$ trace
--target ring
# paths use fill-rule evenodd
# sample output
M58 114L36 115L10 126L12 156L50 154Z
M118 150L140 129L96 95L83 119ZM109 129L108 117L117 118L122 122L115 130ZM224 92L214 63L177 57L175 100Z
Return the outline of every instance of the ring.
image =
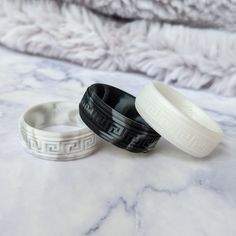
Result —
M94 84L88 88L81 101L79 107L80 115L85 124L100 137L116 146L131 152L147 152L153 149L160 137L160 135L153 130L142 118L135 109L135 98L131 95L117 88L103 84Z
M20 133L22 138L21 139L23 145L27 150L27 151L36 156L44 159L53 160L62 160L62 161L78 159L89 155L96 149L96 135L83 123L78 114L78 104L71 102L51 102L49 103L41 104L33 107L26 111L20 119L19 126ZM56 126L66 129L66 131L50 131L50 127Z
M135 105L137 110L146 122L155 130L168 141L187 153L196 157L204 157L211 153L223 137L223 132L217 123L213 120L201 109L188 100L188 99L166 85L158 81L151 81L141 92L136 99Z

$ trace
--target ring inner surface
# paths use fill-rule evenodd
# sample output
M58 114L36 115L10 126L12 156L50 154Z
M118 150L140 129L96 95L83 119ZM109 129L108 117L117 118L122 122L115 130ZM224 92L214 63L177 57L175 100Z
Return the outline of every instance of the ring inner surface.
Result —
M148 125L147 124L142 118L137 111L135 107L135 99L133 96L113 87L108 86L100 84L96 86L96 92L97 96L103 100L107 105L129 119L133 120L138 123L140 123L144 125Z
M221 131L218 125L204 112L194 104L185 97L182 95L163 84L159 84L155 86L161 93L172 105L182 112L186 116L201 125L208 129L209 129L214 132L221 132Z
M24 119L27 124L34 128L48 131L53 132L63 132L74 131L78 130L83 127L82 126L82 122L79 118L77 105L66 103L50 103L48 104L40 105L35 107L31 109L24 115Z

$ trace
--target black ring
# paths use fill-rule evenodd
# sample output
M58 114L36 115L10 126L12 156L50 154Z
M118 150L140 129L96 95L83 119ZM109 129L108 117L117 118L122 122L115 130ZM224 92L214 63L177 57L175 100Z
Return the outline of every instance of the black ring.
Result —
M100 137L113 144L119 147L127 150L131 152L147 152L153 149L161 136L147 124L138 113L135 107L135 97L117 88L103 84L93 84L86 91L80 103L79 108L80 115L85 124Z

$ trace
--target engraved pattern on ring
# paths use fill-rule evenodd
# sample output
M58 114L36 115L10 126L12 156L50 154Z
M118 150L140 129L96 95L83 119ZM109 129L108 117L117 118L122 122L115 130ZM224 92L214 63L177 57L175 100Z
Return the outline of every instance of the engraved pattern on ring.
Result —
M133 132L129 129L126 128L124 124L123 126L121 121L118 125L118 123L113 121L113 123L107 118L109 118L107 114L102 110L98 108L98 107L85 97L81 102L81 106L83 107L83 112L88 113L86 114L90 116L90 118L99 128L105 132L104 135L108 136L110 140L116 140L117 138L122 139L125 143L129 143L129 146L144 147L146 147L151 148L155 146L159 138L155 135L151 135L151 133L149 136L145 135L145 138L142 139L142 132L136 132L138 131Z
M73 138L73 139L65 141L51 141L40 138L34 137L30 135L23 131L21 132L25 134L23 135L22 136L24 141L27 146L27 147L35 152L47 154L52 155L63 155L77 153L90 149L96 146L96 138L95 134L91 134L82 138L83 137L78 137L78 139Z
M23 146L32 154L44 159L53 160L72 160L84 157L93 152L96 148L96 136L81 120L78 113L78 104L71 102L50 102L48 103L40 104L33 107L26 111L20 120L19 129ZM44 131L43 127L53 126L56 125L68 125L78 127L75 131L71 131L58 132Z
M161 82L156 81L148 84L138 96L137 96L135 105L138 111L149 125L157 131L165 138L177 147L190 154L197 157L203 157L209 154L219 142L223 135L222 131L215 121L207 116L208 115L186 98L161 83ZM206 124L211 124L214 128L208 128ZM173 102L175 98L176 95L177 103Z

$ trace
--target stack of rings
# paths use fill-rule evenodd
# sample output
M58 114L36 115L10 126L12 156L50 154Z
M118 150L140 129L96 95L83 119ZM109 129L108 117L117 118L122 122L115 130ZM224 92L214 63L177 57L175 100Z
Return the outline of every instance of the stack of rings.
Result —
M213 120L202 110L191 102L185 97L161 82L156 81L152 81L138 94L137 98L117 88L103 84L93 84L86 91L79 105L72 102L52 102L38 105L31 108L20 118L19 127L22 139L23 146L32 154L43 159L54 160L72 160L81 158L90 155L97 148L96 135L116 146L131 152L140 153L144 153L153 150L161 136L174 145L183 151L195 157L205 157L211 153L223 137L223 132L217 123ZM47 128L60 125L58 126L74 126L73 130L66 130L65 132L51 131Z

